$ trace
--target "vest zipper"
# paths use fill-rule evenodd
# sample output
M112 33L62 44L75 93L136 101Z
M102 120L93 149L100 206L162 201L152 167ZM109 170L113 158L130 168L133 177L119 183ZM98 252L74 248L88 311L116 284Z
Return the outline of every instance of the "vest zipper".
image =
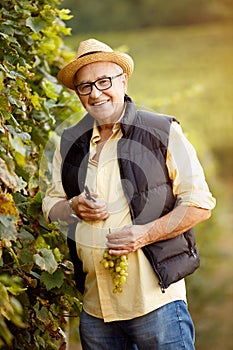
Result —
M197 253L196 253L194 248L192 246L190 250L192 256L196 259L197 257Z
M159 280L159 283L158 283L161 289L162 293L166 293L165 292L166 287L159 272L158 271L158 270L154 262L153 257L153 256L150 251L145 245L142 249L143 250L151 265Z
M162 293L165 293L165 287L163 282L161 280L159 283Z

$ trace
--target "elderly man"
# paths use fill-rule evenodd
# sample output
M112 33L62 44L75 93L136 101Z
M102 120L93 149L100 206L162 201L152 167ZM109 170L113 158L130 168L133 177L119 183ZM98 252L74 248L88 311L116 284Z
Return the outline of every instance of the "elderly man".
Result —
M83 309L80 321L80 332L81 342L84 350L121 350L125 349L166 350L194 349L194 327L187 308L184 277L194 272L199 266L199 258L192 227L210 217L210 211L215 207L215 201L208 189L202 168L198 160L194 149L185 137L177 120L173 117L137 110L130 97L126 95L128 79L132 73L134 66L132 58L127 54L113 51L108 45L94 39L89 39L80 43L77 58L62 69L58 75L59 80L67 87L75 91L87 113L78 124L64 130L60 145L54 154L53 171L53 184L47 192L43 202L44 213L49 220L66 220L70 227L68 241L71 256L74 263L77 287L83 294Z

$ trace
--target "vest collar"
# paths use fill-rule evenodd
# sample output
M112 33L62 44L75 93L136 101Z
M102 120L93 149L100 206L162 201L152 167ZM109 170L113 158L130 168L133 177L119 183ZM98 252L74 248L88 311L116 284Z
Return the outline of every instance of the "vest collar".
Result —
M127 136L133 124L134 125L135 125L136 109L136 107L131 98L127 95L125 95L125 99L126 105L125 112L123 118L120 120L123 137Z

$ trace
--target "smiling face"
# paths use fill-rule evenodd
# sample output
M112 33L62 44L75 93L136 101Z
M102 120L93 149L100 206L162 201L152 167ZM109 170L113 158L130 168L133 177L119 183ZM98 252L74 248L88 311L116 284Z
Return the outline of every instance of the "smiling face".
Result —
M117 121L120 117L123 111L124 107L124 96L127 90L127 76L123 71L121 67L114 63L108 62L96 62L87 65L81 68L76 76L75 81L75 85L86 83L90 83L95 81L100 78L108 77L112 77L122 73L124 73L118 77L112 79L112 85L108 90L100 91L92 84L92 92L88 95L84 96L77 94L82 104L86 110L94 119L98 121L100 125L107 124L112 124Z

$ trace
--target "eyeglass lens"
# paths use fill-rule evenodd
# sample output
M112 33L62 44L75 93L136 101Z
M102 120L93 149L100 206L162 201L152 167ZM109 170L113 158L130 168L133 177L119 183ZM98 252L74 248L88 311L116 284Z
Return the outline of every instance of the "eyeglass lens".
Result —
M81 94L90 94L92 90L93 85L99 90L101 91L110 88L112 85L111 79L109 76L108 78L104 78L98 79L94 82L90 83L86 83L78 85L77 88L78 92Z
M100 78L93 82L87 83L82 83L80 84L75 86L76 89L80 95L87 95L91 93L92 92L93 84L99 91L103 91L109 89L112 85L112 79L116 78L122 75L123 73L118 74L118 75L110 77L106 77Z

